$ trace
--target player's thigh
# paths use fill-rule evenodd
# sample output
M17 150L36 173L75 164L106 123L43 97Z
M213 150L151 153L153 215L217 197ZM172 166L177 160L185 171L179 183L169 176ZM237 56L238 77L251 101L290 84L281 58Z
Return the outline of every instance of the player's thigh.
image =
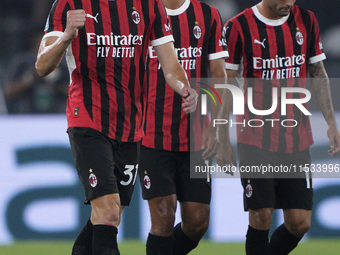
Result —
M191 178L190 171L194 171L195 166L206 166L205 161L202 156L202 150L197 152L181 152L178 154L180 158L181 163L176 173L176 187L177 195L179 202L193 202L205 204L209 205L211 200L211 178Z
M141 149L141 154L139 166L139 175L142 192L142 196L144 200L149 200L156 197L160 197L172 195L176 195L175 176L177 165L177 161L176 152L167 151L163 150L158 150L142 146Z
M116 143L98 131L88 128L73 127L68 129L68 131L71 147L77 171L85 191L86 197L85 203L89 203L90 200L109 194L119 193L116 181L116 177L114 174L114 153L116 149L117 143Z
M277 186L277 208L288 209L295 209L312 210L313 204L313 188L308 184L312 181L301 178L295 178L293 179L281 179L277 181L278 185Z
M312 210L313 204L313 185L311 175L309 172L302 171L295 174L294 175L295 178L281 179L277 180L277 193L278 207L285 209L295 209ZM296 169L300 169L299 166L309 165L311 161L310 156L308 148L307 150L300 152L292 154L286 156L286 161L290 165L297 165Z
M119 190L121 205L128 206L130 203L134 187L137 176L137 171L139 166L140 150L140 142L122 142L119 146L115 153L114 158L115 164L115 168L114 172L117 179L117 185Z
M243 192L244 210L247 211L250 209L271 208L275 208L276 200L275 179L271 178L272 176L263 175L260 173L256 172L256 167L267 164L273 164L271 157L271 155L256 147L242 144L238 144L238 150L240 169L242 169L241 174L241 183L243 187L244 193Z

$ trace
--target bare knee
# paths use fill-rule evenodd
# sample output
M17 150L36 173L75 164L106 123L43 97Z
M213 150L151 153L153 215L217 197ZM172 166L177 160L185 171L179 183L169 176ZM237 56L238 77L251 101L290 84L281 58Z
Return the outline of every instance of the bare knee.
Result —
M295 209L291 209L289 210L285 210L284 213L284 217L285 221L284 223L286 227L290 233L297 237L303 237L304 234L308 232L311 226L311 216L312 212L307 210Z
M270 227L272 220L272 215L273 209L271 208L262 208L258 209L250 209L249 212L249 225L254 228L260 230L268 230Z
M209 218L203 218L205 219L199 218L195 218L197 219L193 219L189 222L183 222L182 228L184 233L191 239L195 241L199 241L204 235L207 231L209 226Z
M188 202L184 205L183 203L181 204L182 208L182 227L183 231L189 238L193 240L198 241L201 239L208 229L209 225L210 207L209 205L190 202Z
M286 227L290 233L297 237L303 237L309 230L311 226L311 222L307 219L302 220L297 222L288 222L290 223L285 222Z
M117 194L109 194L111 195L107 195L91 200L92 211L91 216L91 220L94 225L102 224L105 225L111 225L117 227L118 227L119 223L120 223L121 209L119 195Z
M168 196L164 197L159 197L149 200L149 205L151 217L151 233L155 235L162 236L168 236L172 235L175 218L176 206L177 202L175 197L173 200L172 196Z

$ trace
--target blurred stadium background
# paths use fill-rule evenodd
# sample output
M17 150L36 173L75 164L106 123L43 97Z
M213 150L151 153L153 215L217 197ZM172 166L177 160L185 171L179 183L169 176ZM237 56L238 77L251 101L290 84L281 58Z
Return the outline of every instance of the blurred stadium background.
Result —
M35 42L41 38L48 12L53 0L0 0L0 9L0 170L0 255L23 254L69 254L73 240L89 216L89 208L83 205L83 193L75 170L66 132L66 120L64 112L66 96L63 91L68 87L61 74L48 80L41 80L35 76L33 66L36 49ZM211 212L211 224L204 243L193 254L244 254L243 243L247 225L247 214L243 212L241 184L237 178L214 178L213 183L213 194ZM340 245L340 173L328 178L319 178L314 180L315 200L312 227L305 240L293 254L325 255L339 253ZM298 0L297 4L315 12L320 25L324 47L327 57L325 65L329 75L332 79L332 92L338 123L340 119L340 88L339 84L340 56L340 20L337 13L340 8L340 0ZM140 188L137 183L131 205L124 213L122 223L119 230L119 240L122 245L122 254L144 254L144 241L149 231L150 221L146 202L140 200ZM335 166L340 163L339 156L333 159L327 157L328 142L326 134L326 124L321 115L316 110L315 103L310 103L313 114L311 118L315 141L312 150L313 163L322 163ZM258 0L211 0L205 1L219 9L224 22L245 8L255 5ZM274 225L279 224L283 216L277 212L274 216ZM27 86L17 86L29 80ZM235 130L231 129L232 137Z

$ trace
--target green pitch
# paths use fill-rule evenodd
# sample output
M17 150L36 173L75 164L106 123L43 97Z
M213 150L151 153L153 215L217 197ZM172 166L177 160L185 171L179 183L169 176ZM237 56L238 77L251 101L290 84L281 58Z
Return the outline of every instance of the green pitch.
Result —
M10 246L0 246L0 254L3 255L71 255L72 242L20 242ZM301 243L290 255L335 255L340 249L340 240L319 239L311 240ZM244 255L244 245L242 244L213 243L205 241L200 243L197 249L190 253L190 255L215 255L219 254L238 255ZM122 255L141 255L145 254L145 244L139 241L126 241L119 244L119 247Z

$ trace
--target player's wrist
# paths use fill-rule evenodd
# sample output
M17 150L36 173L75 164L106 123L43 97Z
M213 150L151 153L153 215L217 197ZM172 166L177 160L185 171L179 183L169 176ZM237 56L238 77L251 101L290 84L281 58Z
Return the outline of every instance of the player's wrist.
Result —
M337 129L337 124L335 120L335 118L332 118L327 121L328 127L330 129Z
M64 32L64 35L62 37L62 42L68 44L70 44L77 36L77 31L68 31L67 28Z

